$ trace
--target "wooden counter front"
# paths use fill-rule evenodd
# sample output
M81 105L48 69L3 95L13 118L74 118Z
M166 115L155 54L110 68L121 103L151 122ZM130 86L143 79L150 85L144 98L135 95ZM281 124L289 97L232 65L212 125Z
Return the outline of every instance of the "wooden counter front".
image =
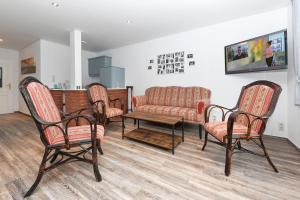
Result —
M51 93L57 106L60 110L63 110L68 113L83 108L90 106L89 100L88 99L86 90L51 90ZM122 102L124 105L124 113L127 113L128 107L128 90L126 89L108 89L108 95L110 99L113 99L120 98ZM121 108L119 107L121 106L116 104L116 107Z

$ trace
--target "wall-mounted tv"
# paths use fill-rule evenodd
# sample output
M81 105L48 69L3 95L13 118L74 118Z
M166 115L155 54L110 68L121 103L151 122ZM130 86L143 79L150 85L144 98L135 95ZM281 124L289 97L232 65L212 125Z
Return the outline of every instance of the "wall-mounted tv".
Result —
M287 30L282 30L277 32L276 32L265 35L248 40L226 46L225 47L225 74L229 74L244 73L262 71L286 69L288 61L287 50Z

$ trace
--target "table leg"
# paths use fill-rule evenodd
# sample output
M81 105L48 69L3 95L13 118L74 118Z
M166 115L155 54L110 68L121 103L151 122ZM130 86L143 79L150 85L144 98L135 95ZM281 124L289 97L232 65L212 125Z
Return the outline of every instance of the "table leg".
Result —
M184 118L182 118L182 142L184 142Z
M124 139L124 116L122 116L122 139Z
M175 128L173 124L172 129L172 153L174 156L174 144L175 140L174 142L175 138L174 130Z

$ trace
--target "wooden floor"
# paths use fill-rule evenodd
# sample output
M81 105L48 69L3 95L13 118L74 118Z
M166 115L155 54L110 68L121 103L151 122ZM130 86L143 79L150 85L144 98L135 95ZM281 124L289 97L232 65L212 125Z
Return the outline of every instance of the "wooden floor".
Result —
M105 140L102 147L105 154L99 158L100 169L103 179L102 183L95 182L92 166L85 163L78 162L70 163L47 173L34 193L29 199L114 199L118 200L125 199L226 199L300 199L300 152L286 140L276 138L266 137L265 142L272 159L279 170L279 174L275 173L264 158L248 154L234 154L232 172L230 177L224 176L224 164L225 152L223 148L209 142L205 152L200 151L203 142L196 136L196 129L190 128L186 132L185 142L177 147L174 156L168 151L135 142L127 139L121 140L121 127L119 123L109 125L106 132ZM43 148L36 129L31 119L20 114L0 115L0 199L22 199L22 196L35 179L39 164L42 156ZM127 120L127 129L132 127L132 121ZM254 144L246 146L252 148Z

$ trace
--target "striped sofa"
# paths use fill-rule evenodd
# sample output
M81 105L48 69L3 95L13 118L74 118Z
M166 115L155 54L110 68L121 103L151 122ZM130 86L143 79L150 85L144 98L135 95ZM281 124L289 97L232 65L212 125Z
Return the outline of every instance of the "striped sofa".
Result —
M145 91L145 95L139 96L133 96L132 100L134 108L134 111L175 116L183 116L185 122L199 125L199 134L200 140L202 137L202 127L204 123L204 110L206 106L210 104L211 91L208 89L200 87L185 87L171 86L169 87L150 87Z

